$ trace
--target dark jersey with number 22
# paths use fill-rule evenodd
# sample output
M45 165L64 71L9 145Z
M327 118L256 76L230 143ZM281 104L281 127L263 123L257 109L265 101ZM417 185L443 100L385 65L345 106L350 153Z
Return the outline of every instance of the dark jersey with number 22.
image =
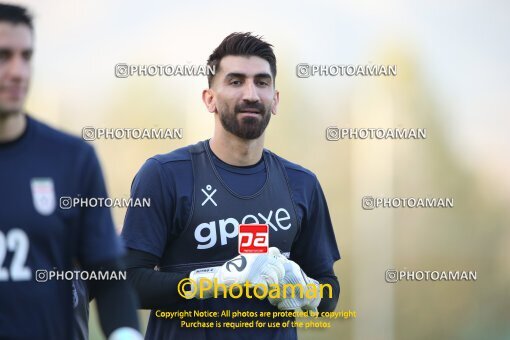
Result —
M97 158L92 147L79 139L58 131L28 116L27 127L22 136L15 141L0 144L0 339L68 340L73 338L74 327L72 282L63 280L47 280L47 270L73 270L74 259L85 266L117 258L121 253L121 245L114 229L110 213L107 208L60 208L60 197L106 197L105 185Z

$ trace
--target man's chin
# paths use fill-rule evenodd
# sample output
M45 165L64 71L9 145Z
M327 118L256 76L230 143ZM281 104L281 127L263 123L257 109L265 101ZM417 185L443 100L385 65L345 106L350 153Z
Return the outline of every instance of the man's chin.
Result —
M261 119L260 117L249 115L251 116L240 116L239 125L248 127L253 126L260 125L261 123Z
M22 106L17 105L1 106L0 104L0 117L4 118L10 116L18 114L22 112L23 110Z
M240 138L247 140L252 140L257 139L261 136L263 135L264 131L259 128L254 129L246 128L238 131L236 131L235 135Z

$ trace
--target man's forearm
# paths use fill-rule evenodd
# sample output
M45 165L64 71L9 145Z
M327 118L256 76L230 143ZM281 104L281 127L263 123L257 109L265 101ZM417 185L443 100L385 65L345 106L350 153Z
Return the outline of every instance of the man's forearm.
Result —
M165 308L169 308L176 304L180 298L177 292L177 288L179 281L187 276L188 274L160 272L147 268L132 268L128 270L128 279L134 288L138 296L140 303L140 308L144 309Z
M329 296L329 288L325 287L326 288L320 290L323 294L321 301L318 307L318 312L330 312L334 311L337 305L339 299L340 291L340 285L337 277L333 275L331 276L326 276L317 278L317 282L318 280L321 285L327 284L331 285L331 299Z
M165 308L170 308L181 299L177 293L177 288L179 281L188 276L189 273L182 273L160 272L153 269L159 263L159 258L152 254L134 249L128 249L126 259L127 273L128 279L138 296L140 304L140 308L144 309Z
M128 282L121 280L99 280L90 282L89 287L91 291L91 295L95 297L101 326L105 335L108 337L112 332L120 328L126 327L138 330L139 326L137 314L137 302L136 297L131 287ZM124 269L119 261L111 261L92 266L88 266L86 269L92 271L118 271Z

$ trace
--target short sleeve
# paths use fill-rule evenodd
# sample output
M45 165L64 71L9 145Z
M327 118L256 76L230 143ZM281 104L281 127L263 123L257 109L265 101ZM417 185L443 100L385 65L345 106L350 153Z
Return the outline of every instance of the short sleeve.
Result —
M307 208L301 224L301 230L293 245L291 252L291 259L300 265L307 275L312 277L319 276L324 273L331 272L334 262L340 259L340 255L337 244L325 196L319 183L315 176L315 185Z
M90 265L100 262L113 260L123 255L123 248L120 238L116 233L111 214L110 208L100 205L93 207L85 207L81 208L79 227L80 227L78 243L78 261L84 265ZM84 198L103 199L108 198L102 173L98 159L93 148L86 143L85 154L82 170L83 169L80 192Z
M144 251L159 257L163 255L167 241L168 229L171 219L170 215L173 210L174 201L168 189L169 187L167 177L163 171L160 163L156 160L151 158L146 161L135 177L132 184L131 193L131 198L150 199L150 207L132 207L128 208L125 219L123 229L121 234L126 246L132 249Z

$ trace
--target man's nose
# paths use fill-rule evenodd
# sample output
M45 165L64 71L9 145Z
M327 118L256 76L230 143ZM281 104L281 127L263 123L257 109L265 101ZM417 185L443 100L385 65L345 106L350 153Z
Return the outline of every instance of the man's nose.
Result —
M7 73L9 77L19 80L24 79L28 77L30 68L29 64L25 59L20 56L13 56L9 62L7 69Z
M255 84L251 82L246 82L246 83L243 90L243 99L244 101L253 102L259 102L260 99Z

